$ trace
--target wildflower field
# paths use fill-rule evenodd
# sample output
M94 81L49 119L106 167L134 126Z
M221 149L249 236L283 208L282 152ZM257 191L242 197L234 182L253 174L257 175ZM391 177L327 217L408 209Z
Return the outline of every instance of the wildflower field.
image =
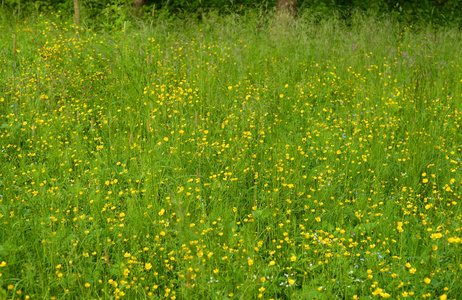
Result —
M462 34L456 29L403 25L391 19L357 14L347 21L336 18L318 19L307 14L292 20L252 10L246 14L221 16L206 13L201 21L159 18L147 23L132 21L102 31L76 27L59 15L35 16L14 22L1 22L0 34L0 299L462 299L462 127Z

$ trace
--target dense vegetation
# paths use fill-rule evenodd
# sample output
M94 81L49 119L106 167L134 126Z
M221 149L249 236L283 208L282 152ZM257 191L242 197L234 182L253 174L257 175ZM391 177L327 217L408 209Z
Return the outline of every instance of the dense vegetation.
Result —
M302 12L294 19L283 15L275 18L268 10L247 10L240 14L203 13L201 19L160 14L145 22L132 19L95 28L90 26L74 27L70 15L52 12L10 19L3 13L0 33L0 299L256 299L377 299L382 298L459 299L462 294L461 183L462 132L461 35L457 29L401 23L392 14L384 17L357 12L345 19L337 15L322 19L314 13Z
M275 8L278 1L296 2L300 14L314 14L318 19L336 14L340 19L348 20L357 11L372 13L379 15L387 14L391 15L403 24L425 23L434 26L441 26L462 27L462 2L458 0L324 0L264 0L260 1L248 0L32 0L2 0L1 9L15 15L27 15L43 13L58 12L62 15L69 17L74 14L74 6L73 1L79 1L85 25L92 28L110 27L114 23L121 23L133 19L133 15L149 20L157 14L200 19L206 11L216 11L223 15L233 13L242 15L250 8L263 8L268 11ZM134 7L138 1L144 4L140 12L134 14Z

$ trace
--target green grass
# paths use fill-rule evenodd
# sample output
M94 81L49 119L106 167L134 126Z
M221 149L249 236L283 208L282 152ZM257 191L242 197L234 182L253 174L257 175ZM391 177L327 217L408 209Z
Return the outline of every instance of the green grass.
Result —
M0 29L0 291L0 299L256 299L406 299L459 299L462 294L461 204L462 106L462 44L459 30L406 27L390 19L356 14L348 24L335 18L319 20L307 13L296 20L276 19L269 13L252 11L244 15L217 16L209 13L202 21L157 19L150 23L128 23L109 32L95 32L86 28L77 29L55 15L33 17L17 23L5 23Z

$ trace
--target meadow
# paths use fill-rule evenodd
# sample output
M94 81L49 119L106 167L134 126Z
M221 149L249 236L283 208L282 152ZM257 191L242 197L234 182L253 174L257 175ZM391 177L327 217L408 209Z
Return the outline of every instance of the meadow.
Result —
M462 167L462 34L457 29L401 24L392 18L356 13L348 20L318 18L307 13L293 20L257 10L239 15L204 14L202 21L159 17L150 22L132 21L99 30L77 26L58 14L36 15L13 22L3 14L0 30L0 299L462 299Z

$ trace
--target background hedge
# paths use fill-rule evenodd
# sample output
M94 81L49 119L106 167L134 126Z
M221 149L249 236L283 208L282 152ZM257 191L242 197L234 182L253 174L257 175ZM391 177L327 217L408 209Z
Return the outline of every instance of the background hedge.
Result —
M405 23L426 22L432 25L441 26L462 27L462 0L408 0L404 1L396 0L298 0L298 10L299 14L307 11L325 16L335 13L341 18L348 18L352 11L359 10L380 14L386 13L396 16L400 21ZM179 16L191 16L200 18L202 13L212 10L221 14L234 13L245 13L246 9L258 7L270 11L276 7L276 0L263 0L259 1L249 0L146 0L142 12L141 17L148 18L157 13ZM124 21L133 16L133 0L80 0L83 17L87 25L108 25ZM0 8L4 11L11 11L13 16L29 15L33 13L42 13L59 12L62 16L73 15L73 0L39 0L35 1L19 0L2 0Z

